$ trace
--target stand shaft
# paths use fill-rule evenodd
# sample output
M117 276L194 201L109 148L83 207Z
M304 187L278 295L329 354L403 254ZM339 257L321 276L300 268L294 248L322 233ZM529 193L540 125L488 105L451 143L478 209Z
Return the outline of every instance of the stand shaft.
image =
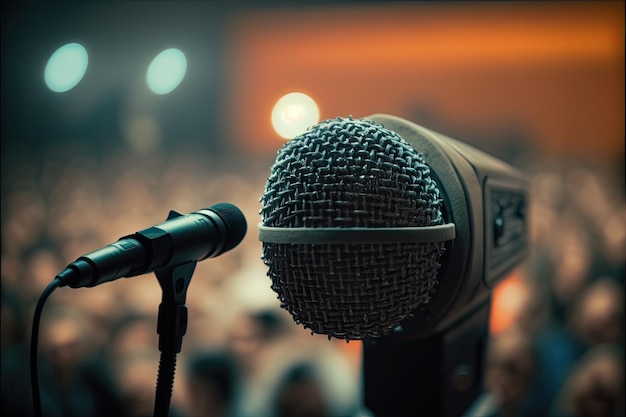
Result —
M159 349L161 353L157 379L154 412L153 417L165 417L169 416L169 411L173 389L176 360L176 356L181 350L183 337L186 332L188 315L185 303L186 299L186 292L196 265L195 261L178 266L160 269L155 272L163 292L162 301L159 307L157 330L159 337Z
M413 340L401 340L385 338L363 343L363 375L365 406L377 417L423 416L434 417L457 417L462 415L482 392L484 357L488 334L489 300L464 319L446 330L423 339Z
M173 388L175 368L176 364L176 353L170 353L170 354L162 352L160 357L159 370L157 378L155 403L154 412L154 417L168 417Z

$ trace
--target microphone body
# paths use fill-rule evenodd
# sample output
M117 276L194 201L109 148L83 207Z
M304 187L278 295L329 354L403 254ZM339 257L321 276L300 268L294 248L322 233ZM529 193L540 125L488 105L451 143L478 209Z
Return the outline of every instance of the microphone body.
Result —
M359 120L339 118L322 122L282 146L263 193L259 237L263 244L263 259L282 307L288 310L296 321L314 332L337 338L363 340L363 389L366 407L377 416L427 415L432 416L460 416L481 393L485 350L488 334L491 292L495 285L520 263L527 251L526 201L528 184L524 175L513 167L473 147L400 118L382 113Z
M490 155L466 144L398 117L376 113L368 118L397 133L413 147L421 153L428 164L441 192L448 221L456 225L456 238L448 244L441 261L439 285L429 304L402 322L402 332L391 333L390 337L401 338L421 338L445 329L466 316L490 299L491 292L495 285L523 260L527 252L527 229L526 208L528 183L525 175L513 167Z
M523 259L527 246L525 210L527 182L523 175L511 166L470 146L395 116L377 114L361 120L345 119L327 120L285 144L279 153L261 199L263 223L259 225L259 238L263 243L263 259L279 299L295 320L314 332L348 340L383 336L402 339L422 338L445 329L487 300L494 285Z
M61 281L61 286L67 285L73 288L91 287L120 278L137 276L165 268L218 256L238 245L245 235L247 228L245 217L236 206L226 203L222 203L185 215L172 211L165 222L121 238L116 242L80 257L57 276Z

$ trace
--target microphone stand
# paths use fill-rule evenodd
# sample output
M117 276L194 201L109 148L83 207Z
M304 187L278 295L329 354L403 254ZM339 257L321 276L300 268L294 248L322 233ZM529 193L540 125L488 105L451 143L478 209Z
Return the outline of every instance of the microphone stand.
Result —
M186 292L196 266L197 261L191 261L177 266L164 268L154 271L162 290L162 301L159 306L157 326L157 332L159 336L159 349L161 353L157 378L154 410L153 417L168 417L173 388L176 360L176 356L181 350L183 337L186 332L188 320L188 312L186 303Z
M490 296L486 301L477 306L461 320L444 330L422 339L401 339L390 337L363 341L363 391L366 408L377 417L425 416L432 417L460 417L467 411L482 392L490 310Z

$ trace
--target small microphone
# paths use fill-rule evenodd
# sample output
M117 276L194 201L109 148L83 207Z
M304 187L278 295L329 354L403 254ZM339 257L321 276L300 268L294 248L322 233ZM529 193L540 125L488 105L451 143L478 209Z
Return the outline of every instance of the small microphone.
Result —
M282 306L290 312L296 322L316 333L349 340L390 335L403 338L424 337L450 324L488 296L490 288L523 257L525 246L525 180L514 168L474 148L394 116L375 115L365 119L339 118L322 122L286 143L279 151L261 199L259 238L263 243L262 258Z
M190 262L218 256L236 247L243 239L247 230L247 224L243 213L234 205L227 203L221 203L186 215L170 211L167 221L125 237L121 238L116 242L80 257L56 277L60 279L60 286L69 286L73 288L91 287L123 277L131 277L155 271L162 268L177 266Z

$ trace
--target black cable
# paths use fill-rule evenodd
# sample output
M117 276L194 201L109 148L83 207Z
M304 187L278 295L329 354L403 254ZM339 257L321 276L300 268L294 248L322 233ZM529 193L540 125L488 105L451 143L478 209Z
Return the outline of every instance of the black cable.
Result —
M33 402L34 417L41 417L42 413L38 373L38 358L37 351L39 327L41 315L45 302L53 291L60 286L61 280L57 277L55 277L44 290L41 295L36 306L33 319L30 356L31 376L31 383Z

